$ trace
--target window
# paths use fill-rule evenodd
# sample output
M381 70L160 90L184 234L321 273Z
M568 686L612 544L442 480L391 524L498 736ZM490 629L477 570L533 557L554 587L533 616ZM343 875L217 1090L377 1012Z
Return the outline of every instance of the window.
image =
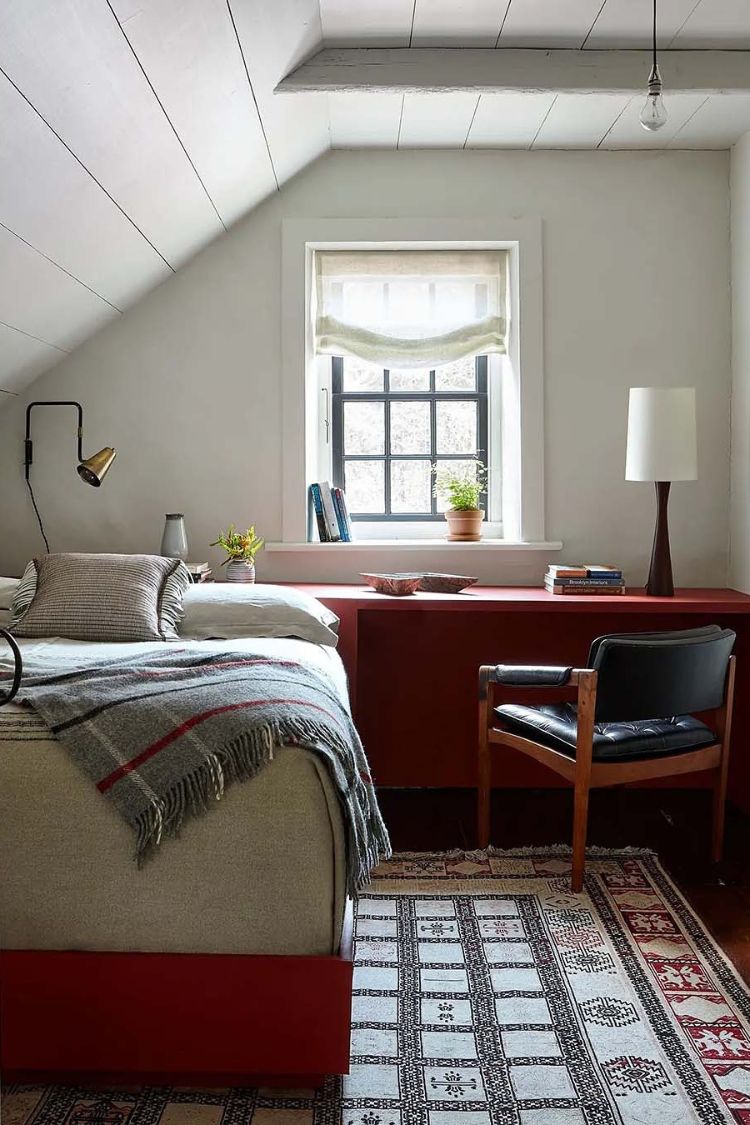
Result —
M440 521L445 507L433 494L434 470L451 467L472 470L474 458L488 468L488 356L470 356L432 370L411 368L407 370L382 368L353 357L333 357L331 363L331 428L332 474L334 483L345 490L352 520L379 522ZM480 504L486 509L487 497L483 496Z
M407 218L295 218L282 221L282 407L283 443L280 539L269 550L319 552L320 543L309 525L308 486L313 481L333 480L332 359L375 366L385 382L384 371L439 370L461 360L483 356L487 359L487 455L490 469L484 548L520 552L560 548L545 539L544 452L542 224L537 217ZM444 550L441 522L427 519L360 520L356 521L355 544L341 546L342 557L350 548L364 566L372 549L372 567L385 550L415 549L414 540L425 539L418 549L426 557L431 549ZM381 452L362 459L385 462L385 443ZM320 555L338 556L336 544ZM478 300L466 299L471 285ZM348 392L342 369L342 393Z

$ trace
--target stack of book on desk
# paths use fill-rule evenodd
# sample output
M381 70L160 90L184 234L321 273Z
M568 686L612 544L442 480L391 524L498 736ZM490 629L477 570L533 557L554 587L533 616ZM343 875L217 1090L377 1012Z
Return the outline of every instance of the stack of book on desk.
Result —
M212 581L212 572L207 562L187 562L186 565L193 583L200 583Z
M545 587L548 592L557 595L575 594L596 595L615 595L624 593L624 583L622 570L614 566L597 564L576 564L572 565L549 565L545 577Z

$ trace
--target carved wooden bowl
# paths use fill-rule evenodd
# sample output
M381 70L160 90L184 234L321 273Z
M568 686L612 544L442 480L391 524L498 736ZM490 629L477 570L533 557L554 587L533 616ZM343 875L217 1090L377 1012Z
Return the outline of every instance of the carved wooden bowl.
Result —
M479 581L476 577L437 573L423 573L420 588L424 592L456 594Z
M411 573L373 574L362 573L361 577L377 592L392 596L404 596L413 594L419 590L423 575Z

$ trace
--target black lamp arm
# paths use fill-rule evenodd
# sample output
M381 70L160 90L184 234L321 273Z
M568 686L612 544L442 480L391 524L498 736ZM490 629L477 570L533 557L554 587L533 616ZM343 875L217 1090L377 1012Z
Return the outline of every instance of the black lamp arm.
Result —
M20 686L23 668L22 658L19 646L9 632L4 629L0 629L0 637L6 640L10 646L13 653L15 663L13 681L9 693L7 696L0 692L0 707L8 703L14 698L18 691Z
M81 404L74 400L42 400L29 403L26 409L26 422L24 450L25 479L29 481L29 472L33 459L33 444L31 440L31 410L37 406L72 406L76 408L78 416L77 437L77 451L79 463L83 460L82 448L83 426L83 409Z

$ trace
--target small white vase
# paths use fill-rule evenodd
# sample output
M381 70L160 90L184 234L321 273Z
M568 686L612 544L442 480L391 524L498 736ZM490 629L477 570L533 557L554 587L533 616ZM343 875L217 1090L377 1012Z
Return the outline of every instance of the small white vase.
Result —
M181 513L166 514L165 525L161 545L161 555L168 558L179 559L186 561L188 557L188 545L184 517Z
M226 564L226 580L229 582L238 582L253 583L255 580L255 567L253 562L239 559L235 559Z

